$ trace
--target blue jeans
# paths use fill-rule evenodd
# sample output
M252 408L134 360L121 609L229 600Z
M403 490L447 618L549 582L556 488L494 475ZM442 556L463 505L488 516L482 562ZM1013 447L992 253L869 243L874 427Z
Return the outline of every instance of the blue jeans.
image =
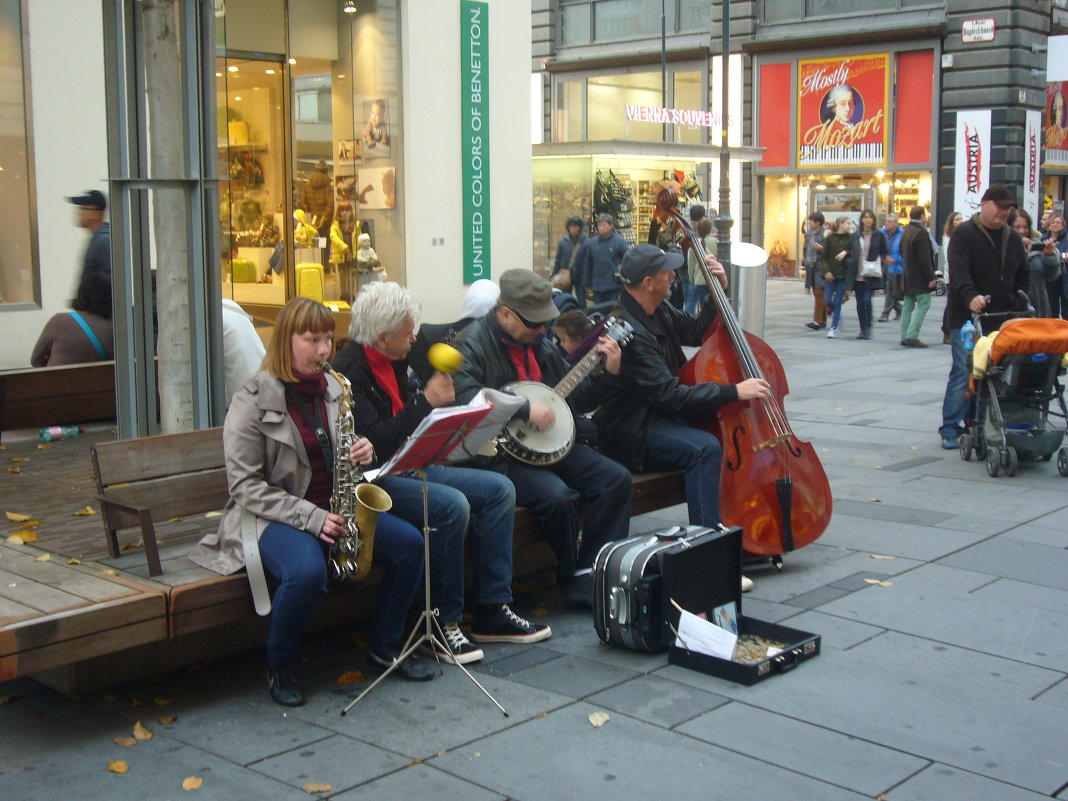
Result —
M709 299L709 288L705 285L697 285L691 284L687 292L686 297L684 310L691 315L695 315L699 303L703 305Z
M855 281L854 285L855 299L857 307L858 320L860 328L862 332L871 330L872 324L872 295L873 291L869 281Z
M266 648L268 664L274 666L289 665L295 661L300 637L327 590L326 544L309 533L278 522L267 525L258 542L264 568L280 583L273 596ZM385 567L385 574L379 587L368 639L370 647L379 653L389 651L399 644L403 635L406 614L423 576L423 538L413 526L389 514L382 514L378 520L372 556L373 563Z
M832 310L832 315L831 328L837 329L839 325L841 314L841 308L845 292L845 278L826 282L825 280L825 296Z
M443 623L461 622L464 603L464 541L471 521L472 553L474 566L473 593L478 602L484 604L511 603L512 547L515 506L515 488L507 478L496 473L468 468L435 466L427 470L429 520L433 530L430 536L431 597ZM422 479L406 476L388 476L376 482L393 498L392 513L422 530L423 523Z
M548 468L533 467L509 461L504 462L504 472L514 482L518 504L532 508L537 516L543 537L553 549L559 562L558 577L568 579L576 569L590 568L601 545L627 537L631 508L631 474L626 467L584 445L576 443L570 454L560 462ZM575 552L579 530L578 503L580 499L587 502L581 547Z
M647 462L652 469L684 469L685 490L690 524L713 527L720 523L720 478L722 459L721 445L715 436L709 432L678 422L655 417L649 428L647 442Z
M957 437L960 432L960 426L967 416L969 408L967 359L960 328L950 330L952 360L942 410L942 423L939 432L942 437Z

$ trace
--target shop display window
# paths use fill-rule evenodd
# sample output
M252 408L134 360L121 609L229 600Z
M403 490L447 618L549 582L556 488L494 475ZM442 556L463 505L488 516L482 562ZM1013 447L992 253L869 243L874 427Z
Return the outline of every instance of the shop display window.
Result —
M21 3L0 4L0 67L5 77L4 108L4 136L0 138L0 210L7 223L0 241L0 308L10 308L39 303L38 261L34 191L34 166L29 134L30 120L25 66L29 56L23 50Z
M223 292L261 319L270 320L290 296L301 295L335 306L342 318L363 281L385 279L404 281L403 229L397 191L403 174L397 0L361 3L349 13L343 4L303 4L285 0L227 0L218 26L223 32L217 67L219 126L220 208ZM361 233L372 240L361 245Z

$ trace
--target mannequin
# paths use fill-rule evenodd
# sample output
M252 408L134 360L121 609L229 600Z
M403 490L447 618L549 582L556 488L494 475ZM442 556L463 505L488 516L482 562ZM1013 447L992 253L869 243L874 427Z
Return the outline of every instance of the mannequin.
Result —
M371 246L370 236L364 232L357 236L356 266L357 264L358 291L369 283L384 281L387 277L384 269L375 251Z

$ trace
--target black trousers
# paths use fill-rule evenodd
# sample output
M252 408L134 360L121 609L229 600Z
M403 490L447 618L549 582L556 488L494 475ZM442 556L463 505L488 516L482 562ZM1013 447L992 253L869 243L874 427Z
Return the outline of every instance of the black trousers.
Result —
M560 563L559 575L565 579L579 569L589 568L602 545L628 536L631 510L631 475L628 468L578 442L566 458L554 466L545 468L535 467L505 461L504 472L515 484L517 505L531 507L537 516L544 538L553 549ZM581 546L575 551L579 533L578 503L581 499L587 506Z

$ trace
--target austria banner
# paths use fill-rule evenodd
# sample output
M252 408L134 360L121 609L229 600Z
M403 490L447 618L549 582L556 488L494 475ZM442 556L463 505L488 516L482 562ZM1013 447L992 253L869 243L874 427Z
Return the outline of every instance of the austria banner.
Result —
M954 206L966 219L979 211L981 197L989 186L989 168L991 136L991 111L987 109L958 111L955 141L956 157L954 179Z
M798 166L841 167L877 167L886 165L888 116L889 54L875 54L798 61Z
M1045 124L1043 132L1043 167L1063 168L1068 167L1068 105L1066 101L1068 82L1057 81L1048 83L1046 89Z
M1040 181L1041 125L1041 112L1034 110L1026 111L1024 150L1024 179L1022 207L1036 221L1040 219L1040 211L1039 207L1042 190Z

